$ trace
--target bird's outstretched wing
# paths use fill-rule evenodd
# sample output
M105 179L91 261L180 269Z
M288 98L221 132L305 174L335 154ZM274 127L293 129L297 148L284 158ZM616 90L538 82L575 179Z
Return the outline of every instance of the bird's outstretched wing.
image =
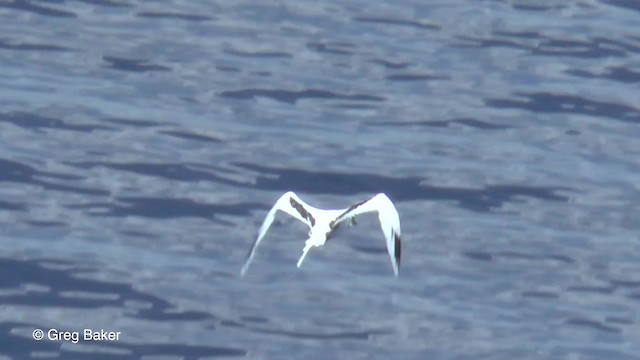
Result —
M265 235L274 220L277 211L282 211L292 216L298 220L306 224L311 228L315 225L316 220L313 213L317 213L317 209L305 203L293 192L288 192L281 196L266 216L261 226L257 237L248 253L244 264L241 270L241 277L245 274L254 256L257 247Z
M344 221L349 220L360 214L372 212L377 212L383 233L386 239L387 249L390 256L393 269L395 276L398 276L398 269L400 265L401 255L401 232L399 216L395 207L389 198L384 193L380 193L370 199L355 204L346 209L329 224L333 228Z

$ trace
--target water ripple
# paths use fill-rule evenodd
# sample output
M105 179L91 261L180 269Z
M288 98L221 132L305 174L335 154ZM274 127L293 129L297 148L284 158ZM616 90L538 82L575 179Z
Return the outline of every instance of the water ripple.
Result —
M403 74L394 74L385 76L386 80L397 81L422 81L443 80L448 80L449 77L437 75L427 74L416 74L407 73Z
M232 49L228 49L230 50L225 50L226 53L237 56L241 57L252 58L261 58L265 59L274 58L290 58L293 56L289 53L274 51L244 51Z
M112 117L111 117L101 119L104 121L120 125L124 125L132 127L140 127L140 128L160 126L164 124L156 121L138 119L118 118Z
M423 22L412 20L403 19L388 17L361 16L360 16L358 16L353 18L354 21L360 22L378 24L410 27L425 30L439 30L442 28L437 25Z
M395 62L383 59L376 59L371 62L381 65L384 67L388 69L404 69L410 66L412 64L405 62Z
M158 132L159 133L182 139L197 141L213 143L220 143L224 141L211 136L202 134L198 134L193 132L177 130L163 130Z
M391 121L369 122L371 125L392 127L401 126L422 126L443 128L446 127L452 127L457 125L482 130L501 130L510 129L513 127L506 125L498 124L477 119L471 118L462 118L458 119L435 121L423 120L425 121L397 121L389 122Z
M135 174L142 175L151 176L168 180L192 182L207 181L222 183L229 183L229 181L214 173L213 170L221 170L211 166L204 166L199 164L181 163L140 163L136 162L126 163L104 162L86 162L66 162L64 164L87 170L99 167L130 172Z
M0 39L0 49L8 50L29 51L41 52L52 51L70 51L73 49L63 46L55 45L24 42L12 40L6 40Z
M503 37L485 37L461 36L458 38L464 42L459 47L476 47L481 48L504 47L526 50L533 55L542 56L551 56L556 57L561 56L585 58L594 58L592 59L615 57L624 58L630 55L629 53L640 53L640 44L634 43L630 41L623 41L600 37L595 37L584 40L577 40L562 38L553 38L529 31L523 32L509 32L499 31L494 34Z
M581 327L586 327L600 331L611 333L620 333L621 329L614 327L602 324L602 323L594 320L577 318L578 319L569 319L564 322L571 325L583 326Z
M24 164L0 158L0 182L11 182L41 186L48 190L55 190L87 195L109 195L109 191L98 189L86 188L71 184L63 184L40 180L39 177L49 178L63 180L78 180L82 178L74 175L40 171Z
M570 286L565 289L573 292L590 293L605 294L610 294L614 292L615 288L614 286L604 286L582 285L573 285L575 286Z
M567 70L566 73L572 75L579 77L590 79L605 79L623 83L640 83L640 71L635 71L629 66L621 67L623 66L611 66L606 69L606 72L600 73L596 73L583 70Z
M13 124L22 128L33 130L50 129L71 131L90 132L97 130L113 130L113 128L101 125L89 124L71 124L59 119L39 115L31 113L21 112L11 112L7 113L0 113L0 122L4 122Z
M34 284L50 290L43 292L23 292L4 294L0 294L0 303L23 306L95 309L106 307L120 307L127 310L130 316L159 321L169 319L194 319L199 320L210 318L210 314L180 311L163 299L136 290L129 284L79 278L75 276L86 271L82 266L76 263L42 259L38 260L20 260L0 258L0 290L20 289L23 284ZM127 304L131 302L150 304L145 308L130 308ZM93 294L95 296L69 296L64 294L77 292Z
M278 329L257 324L255 321L246 321L241 322L225 320L221 323L226 326L242 328L253 332L270 335L278 335L293 339L304 339L325 340L329 339L346 340L361 340L368 341L372 336L389 334L390 331L381 329L358 331L348 331L328 332L324 331L312 332L295 330L290 330Z
M103 56L103 60L107 63L106 67L111 68L117 70L129 72L137 72L142 73L152 71L171 71L171 68L165 66L152 64L145 60L137 59L123 58L111 56Z
M26 206L24 204L9 202L1 200L0 201L0 209L10 211L24 211L26 210Z
M47 7L33 4L33 2L28 0L13 0L8 2L4 1L0 2L0 7L2 7L24 11L40 15L51 17L74 18L78 16L75 13L67 11L61 10L51 7Z
M326 42L310 42L306 44L308 48L317 52L320 53L336 55L351 55L355 54L353 50L353 46L349 44L336 43Z
M497 108L513 108L525 110L538 113L568 113L586 115L597 117L602 117L629 123L640 123L640 109L626 105L602 101L590 100L579 96L573 95L549 93L544 92L530 93L519 92L514 94L523 99L521 100L500 98L486 99L485 103L489 106Z
M175 20L173 19L191 21L195 22L210 21L214 19L213 17L205 15L192 14L180 13L164 12L148 11L137 12L136 16L144 18L160 19L164 19Z
M128 8L133 7L133 5L128 3L127 1L121 0L77 0L80 2L88 4L102 6L107 7Z
M91 216L113 216L117 217L138 216L150 218L167 219L182 217L195 217L207 219L212 219L218 214L234 215L239 216L248 216L253 210L262 209L268 209L265 205L251 202L230 204L207 204L184 198L146 197L117 197L114 202L94 202L82 204L72 204L66 205L67 208L88 210Z
M302 99L325 99L370 101L380 102L386 100L382 97L362 94L347 95L325 90L313 89L294 91L271 89L243 89L245 90L229 91L223 91L219 96L245 100L253 99L256 97L266 97L281 102L293 104Z
M511 5L514 9L528 11L543 12L551 10L558 10L564 8L564 6L558 5L555 6L551 5L538 4L516 3L512 3Z
M631 0L600 0L601 2L614 6L620 7L626 9L635 11L640 12L640 5L637 1Z
M520 294L524 297L530 297L542 299L556 299L560 297L557 293L548 291L525 291Z

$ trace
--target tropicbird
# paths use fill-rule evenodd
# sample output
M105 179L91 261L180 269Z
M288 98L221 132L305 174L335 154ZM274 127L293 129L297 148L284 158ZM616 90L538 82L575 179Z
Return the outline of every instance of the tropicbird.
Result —
M255 254L257 248L274 220L276 213L281 210L309 226L310 230L302 254L297 263L299 269L310 248L324 245L326 241L330 239L341 224L348 220L350 225L356 225L355 217L364 213L377 212L386 241L387 249L390 256L394 274L397 278L401 255L401 232L398 212L389 198L383 193L379 193L370 199L356 203L345 209L327 210L316 208L304 202L294 192L290 191L281 196L266 216L259 230L258 235L248 253L244 264L241 270L241 277L245 274Z

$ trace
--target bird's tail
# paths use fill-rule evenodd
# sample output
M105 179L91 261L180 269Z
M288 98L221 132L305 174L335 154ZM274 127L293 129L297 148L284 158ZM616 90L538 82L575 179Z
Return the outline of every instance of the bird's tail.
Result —
M303 253L299 259L297 263L297 264L298 269L301 265L308 252L313 246L308 240L303 250Z

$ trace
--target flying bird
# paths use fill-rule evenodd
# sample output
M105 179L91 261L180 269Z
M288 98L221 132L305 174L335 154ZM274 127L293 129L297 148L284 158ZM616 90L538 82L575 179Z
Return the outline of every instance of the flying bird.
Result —
M257 248L274 220L276 213L281 210L309 226L310 230L302 254L297 263L297 267L299 268L307 254L312 247L319 247L332 237L341 224L346 222L350 225L356 225L356 216L366 213L377 212L384 235L394 274L397 278L401 255L401 232L398 212L389 198L381 192L370 199L352 205L345 209L327 210L316 208L302 201L295 193L290 191L281 196L266 216L259 230L258 235L248 253L244 264L241 270L241 277L245 274L255 254Z

